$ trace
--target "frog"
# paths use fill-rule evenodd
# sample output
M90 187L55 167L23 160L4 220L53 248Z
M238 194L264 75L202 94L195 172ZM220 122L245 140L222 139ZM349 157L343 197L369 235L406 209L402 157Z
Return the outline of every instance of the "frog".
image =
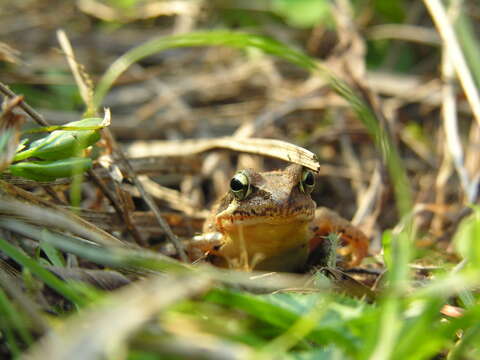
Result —
M341 266L346 267L356 267L368 253L369 241L366 235L358 228L332 210L325 207L318 207L311 196L316 184L316 173L298 164L291 164L284 169L262 172L251 169L244 169L235 173L230 181L228 192L217 201L204 225L203 234L194 238L188 249L191 256L198 259L200 254L216 266L250 270L293 272L302 272L314 262L321 263L329 250L327 238L329 234L336 233L340 239L337 252L342 259Z

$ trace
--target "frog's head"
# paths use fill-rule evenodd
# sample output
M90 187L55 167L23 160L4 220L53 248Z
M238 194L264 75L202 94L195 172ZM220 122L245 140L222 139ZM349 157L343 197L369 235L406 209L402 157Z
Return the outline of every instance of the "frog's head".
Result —
M313 172L298 165L294 164L283 170L267 172L259 172L249 169L238 171L231 179L229 192L224 198L218 209L216 219L220 229L226 229L230 227L239 225L270 224L275 225L288 223L307 222L313 219L316 206L310 195L315 185L315 176Z

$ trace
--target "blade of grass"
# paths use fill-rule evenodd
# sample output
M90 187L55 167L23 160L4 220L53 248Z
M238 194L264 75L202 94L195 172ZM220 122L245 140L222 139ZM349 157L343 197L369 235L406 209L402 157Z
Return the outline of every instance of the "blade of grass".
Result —
M390 297L383 301L381 309L382 316L380 320L379 333L377 344L372 354L368 358L372 360L383 360L390 359L393 353L401 327L401 319L399 314L400 310L400 304L398 299L394 297Z
M4 218L0 220L0 227L7 229L14 232L38 241L44 241L64 251L73 253L91 261L101 264L126 268L130 267L155 271L163 271L169 269L186 269L189 267L169 257L156 253L140 249L116 247L109 247L103 248L87 240L50 231L46 234L42 234L42 228L33 225L27 224L17 220Z
M47 207L44 202L40 207L38 199L33 197L27 192L0 180L0 210L2 214L26 218L32 223L39 224L46 227L50 226L55 228L64 229L76 235L78 235L100 245L123 245L124 243L107 232L100 229L96 226L75 215L71 212L54 205ZM15 197L28 200L30 202L18 201Z
M18 312L22 314L23 317L28 317L29 327L35 334L42 334L48 331L50 327L44 319L39 305L36 304L32 298L27 295L27 287L20 275L16 274L16 270L12 268L4 261L0 261L0 287L3 288L10 298L14 299Z
M23 317L16 309L10 301L4 291L0 287L0 313L3 313L3 320L5 324L10 330L10 343L13 348L17 347L16 343L14 340L13 330L15 329L24 343L29 346L34 342L32 334L28 330L28 325Z
M0 238L0 250L2 251L18 263L27 268L47 285L72 302L79 307L86 305L89 301L83 295L73 290L69 284L62 281L29 257L8 242L2 238Z
M5 343L7 347L12 354L14 358L19 358L21 351L13 330L9 323L7 323L6 318L6 313L5 313L2 305L0 305L0 314L3 316L0 316L0 329L2 330L2 334L4 334L5 339Z
M45 241L41 241L40 244L41 249L42 249L50 261L54 266L60 267L64 267L65 265L65 260L63 256L59 250L54 247L49 243ZM48 236L48 231L45 229L41 232L42 236Z
M187 34L155 38L141 45L134 48L119 58L113 63L102 77L96 89L94 97L94 104L97 109L100 106L106 94L118 77L130 66L139 60L164 50L181 47L208 46L230 46L244 49L250 47L258 48L269 54L276 55L292 62L304 68L312 70L316 68L315 61L306 55L290 49L280 43L264 37L249 34L224 31L211 31L207 32L199 32Z
M384 297L380 305L380 325L377 331L377 340L374 348L368 358L374 360L382 360L391 359L395 353L395 347L399 342L399 338L403 326L402 321L402 304L401 297L405 289L409 275L408 270L408 263L411 257L412 241L412 221L411 216L406 216L396 230L391 233L385 235L385 239L388 250L388 260L390 264L387 275L389 280L389 288Z
M403 163L396 149L387 132L381 126L375 114L359 96L343 81L334 76L329 70L319 64L316 60L277 41L264 37L245 33L224 31L209 31L180 35L155 38L130 50L115 61L108 69L100 80L94 95L94 104L96 108L100 106L105 96L117 78L135 62L164 50L181 47L208 46L229 46L243 49L251 47L257 48L268 54L277 56L310 71L315 72L327 79L334 90L348 102L367 128L387 164L392 182L394 186L398 211L402 215L406 215L412 210L412 197L408 179Z
M411 189L406 170L397 149L385 128L382 127L380 122L370 107L343 81L329 74L327 70L322 70L328 77L330 85L335 91L347 101L367 129L370 135L374 140L375 145L382 155L383 159L387 165L390 177L394 188L397 210L401 216L406 216L411 212L413 204Z

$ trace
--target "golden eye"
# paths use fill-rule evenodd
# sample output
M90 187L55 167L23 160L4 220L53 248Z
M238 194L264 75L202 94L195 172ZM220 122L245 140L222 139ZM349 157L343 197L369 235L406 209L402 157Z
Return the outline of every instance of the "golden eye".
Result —
M236 173L230 182L230 190L237 199L241 200L245 198L249 195L251 191L250 184L248 176L245 173L241 172Z
M315 186L315 177L312 171L308 170L309 169L304 169L302 173L302 177L299 186L301 191L305 193L310 194L313 190Z

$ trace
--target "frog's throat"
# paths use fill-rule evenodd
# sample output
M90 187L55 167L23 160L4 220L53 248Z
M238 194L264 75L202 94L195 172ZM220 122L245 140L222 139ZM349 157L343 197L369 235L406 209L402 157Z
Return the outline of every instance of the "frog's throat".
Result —
M283 257L288 258L293 250L297 250L302 249L301 252L306 254L308 247L307 245L311 237L310 220L302 221L298 219L294 221L273 224L262 222L249 225L236 223L229 227L228 231L223 232L224 238L224 244L221 249L220 254L228 259L238 258L242 255L247 255L248 259L260 258L266 261L273 258L278 258L280 262ZM278 263L278 269L282 270L282 265Z

